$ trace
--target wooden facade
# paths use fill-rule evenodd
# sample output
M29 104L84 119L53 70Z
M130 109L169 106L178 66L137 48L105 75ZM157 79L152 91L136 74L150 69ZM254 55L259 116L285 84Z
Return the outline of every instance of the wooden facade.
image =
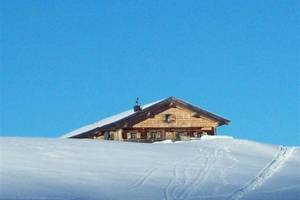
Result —
M203 135L216 135L217 127L229 123L230 121L226 119L194 106L174 97L170 97L152 105L144 109L140 107L135 106L135 112L123 118L104 125L100 127L96 127L85 132L72 136L72 138L83 138L104 139L125 141L144 142L149 142L160 141L168 139L173 140L187 140L191 138L200 137Z

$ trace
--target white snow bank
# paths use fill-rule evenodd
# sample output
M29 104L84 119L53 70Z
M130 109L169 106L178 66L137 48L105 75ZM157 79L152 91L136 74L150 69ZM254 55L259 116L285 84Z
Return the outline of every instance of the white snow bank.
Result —
M175 143L173 141L168 139L168 140L159 141L152 143L155 144L166 144Z
M203 135L201 138L201 140L208 140L223 139L233 139L233 137L232 136L220 135L210 136L212 135Z
M220 135L216 136L205 135L200 138L195 138L193 137L189 139L191 140L181 141L173 141L168 139L168 140L159 141L152 143L155 144L167 144L174 143L172 144L179 143L193 142L197 141L202 140L207 140L224 139L233 139L233 137L231 136Z
M298 170L300 163L300 149L266 145L248 141L232 139L196 140L192 142L172 143L166 143L162 145L125 142L71 139L0 138L0 200L18 200L22 199L65 200L116 200L120 199L141 200L177 200L181 199L188 200L208 199L221 200L241 199L272 200L293 200L299 197L300 185L300 174Z

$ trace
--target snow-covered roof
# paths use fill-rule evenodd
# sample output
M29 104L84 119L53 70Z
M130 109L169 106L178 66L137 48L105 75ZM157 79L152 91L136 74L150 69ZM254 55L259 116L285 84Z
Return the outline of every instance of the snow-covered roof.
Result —
M112 116L101 120L91 124L87 125L75 130L68 133L60 137L63 138L69 138L94 129L109 124L113 123L131 115L135 113L133 109L131 109L126 111ZM166 99L162 99L158 101L157 101L141 106L142 109L144 109L160 102Z

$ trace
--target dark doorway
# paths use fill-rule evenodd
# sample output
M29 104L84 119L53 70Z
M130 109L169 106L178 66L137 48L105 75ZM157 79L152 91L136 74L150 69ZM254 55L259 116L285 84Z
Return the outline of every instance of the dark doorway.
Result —
M180 136L182 134L180 132L176 132L175 135L175 140L180 140Z
M122 133L122 139L127 140L127 133Z
M147 132L141 132L141 139L147 139Z

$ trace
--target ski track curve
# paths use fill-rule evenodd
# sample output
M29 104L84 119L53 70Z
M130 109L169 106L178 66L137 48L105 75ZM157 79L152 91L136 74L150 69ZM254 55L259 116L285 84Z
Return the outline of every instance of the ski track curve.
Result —
M233 156L231 154L230 146L223 146L216 152L215 152L218 157L218 159L223 158L224 158L228 159L232 161L232 165L228 165L222 169L221 170L219 178L221 178L221 180L223 183L223 185L225 185L229 182L226 179L226 172L232 169L236 166L239 161ZM212 194L214 195L201 194L203 195L197 194L192 196L191 195L189 199L193 200L206 199L211 199L220 198L225 199L233 193L227 193L215 194L218 193L219 188L223 187L221 186L216 186L213 193ZM208 176L207 174L207 176L201 183L203 186L203 182Z
M164 199L167 200L172 200L179 199L179 195L176 193L181 193L185 191L188 183L187 169L189 168L189 163L193 161L198 158L199 158L199 155L195 155L192 159L183 159L179 161L174 165L173 170L173 177L169 182L165 188L164 191ZM187 165L185 165L183 169L181 169L182 165L182 163L187 163Z
M289 158L292 154L295 148L293 147L288 148L286 147L280 146L278 151L272 160L259 172L257 176L256 176L243 187L235 191L230 195L229 200L238 200L244 197L249 192L254 190L258 187L262 185L265 181L274 175L284 164Z
M209 175L213 166L214 166L218 159L219 150L220 149L216 148L213 153L212 155L208 152L210 151L206 151L206 160L203 168L202 168L199 167L198 171L202 173L200 173L196 174L195 178L191 180L189 184L187 186L185 191L183 191L182 195L179 197L182 197L183 200L189 199L189 198L196 188L205 182L205 181ZM200 148L199 150L201 151Z
M221 157L223 157L231 161L231 164L230 164L225 167L221 169L220 170L220 176L219 176L223 184L221 185L217 185L215 189L214 188L214 193L218 193L218 192L222 186L222 185L226 185L228 184L228 180L226 178L227 174L235 167L236 167L239 162L234 156L230 153L229 146L224 146L223 149Z
M176 184L178 178L178 174L177 174L179 162L176 162L172 170L173 178L169 180L169 181L167 185L164 189L164 200L171 200L173 199L172 194L173 194L175 189L176 189L175 186L171 186L175 184ZM184 159L180 162L183 162L187 159Z
M212 154L204 147L200 147L202 148L197 147L197 155L191 159L183 161L188 164L182 169L177 166L181 163L176 164L173 169L173 178L169 182L166 187L164 191L165 200L186 200L190 198L194 190L206 180L210 173L211 169L216 162L219 158L219 153L220 149L216 148ZM192 177L187 175L187 172L191 166L190 167L189 163L194 163L195 159L200 162L203 161L201 167L199 166L195 172ZM203 155L205 155L205 159L203 160Z

